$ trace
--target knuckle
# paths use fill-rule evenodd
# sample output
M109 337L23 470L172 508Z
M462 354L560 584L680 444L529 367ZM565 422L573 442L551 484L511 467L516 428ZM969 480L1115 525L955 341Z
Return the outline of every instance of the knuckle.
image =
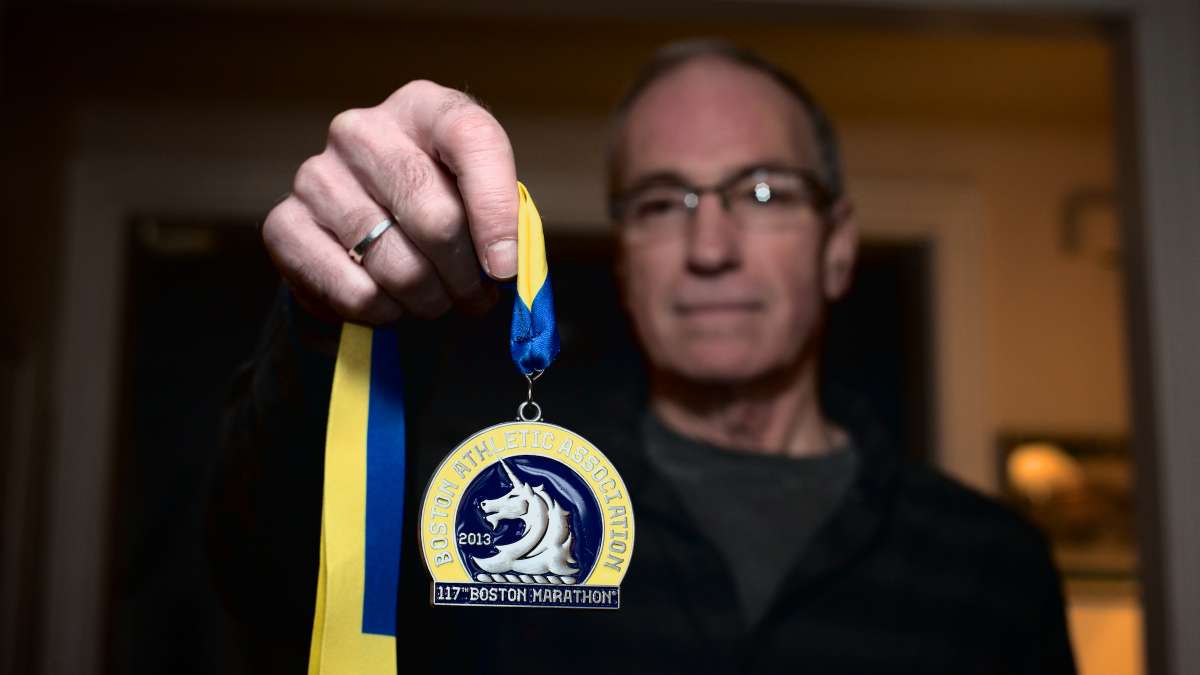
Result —
M444 133L448 143L468 153L474 150L490 150L507 142L507 137L502 128L494 118L481 108L474 105L473 109L463 111L456 115L446 123Z
M341 286L339 295L332 303L337 311L345 317L363 320L372 320L378 311L378 290L372 283L360 281L356 278L345 281Z
M385 183L387 192L385 197L391 204L399 206L408 203L416 196L428 190L434 179L434 168L430 159L421 153L411 152L400 152L392 155L384 161L384 169L388 178Z
M297 207L294 197L290 197L272 209L267 215L260 229L260 235L266 249L272 253L284 247L288 238L288 223Z
M328 298L327 302L341 317L376 325L381 325L398 319L400 315L399 307L388 297L377 284L368 277L357 275L350 275L337 284L338 291L336 297Z
M420 100L436 103L434 110L440 116L464 106L477 106L475 99L465 92L442 85L429 79L420 78L408 82L393 93L385 104L405 102Z
M270 251L277 248L279 238L280 218L278 214L279 206L269 212L260 229L260 234L264 247Z
M439 94L445 88L431 80L422 78L409 81L396 91L395 95L404 98L418 98L426 96Z
M413 233L425 244L441 249L452 246L458 241L463 218L462 208L451 199L438 196L423 200L414 210L414 218L420 224L419 231Z
M325 154L320 154L309 157L301 164L293 180L292 189L293 194L309 197L318 196L327 193L329 184L327 161Z
M473 97L466 93L458 90L443 88L443 94L437 108L439 116L448 115L457 111L467 111L473 109L483 112L482 108Z
M368 109L356 108L343 111L335 116L329 125L329 140L331 144L341 146L348 146L364 140L370 137L370 130L373 124L373 116Z

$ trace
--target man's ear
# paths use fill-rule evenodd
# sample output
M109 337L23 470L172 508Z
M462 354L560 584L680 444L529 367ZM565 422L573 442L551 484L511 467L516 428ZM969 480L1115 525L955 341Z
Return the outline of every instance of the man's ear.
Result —
M822 282L823 290L826 301L834 301L842 297L850 287L858 248L858 228L853 207L848 198L842 196L829 210L827 224L828 229L823 253Z

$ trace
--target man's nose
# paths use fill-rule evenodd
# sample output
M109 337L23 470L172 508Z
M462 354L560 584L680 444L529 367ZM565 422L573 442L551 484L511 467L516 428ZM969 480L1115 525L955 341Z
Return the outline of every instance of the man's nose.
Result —
M699 274L715 274L741 265L741 241L737 223L728 209L724 208L720 196L711 193L701 195L693 215L693 222L688 230L687 251L687 262L690 270Z

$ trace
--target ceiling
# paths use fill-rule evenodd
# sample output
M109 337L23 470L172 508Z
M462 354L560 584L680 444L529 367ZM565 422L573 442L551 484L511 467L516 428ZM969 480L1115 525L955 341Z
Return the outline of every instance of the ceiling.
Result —
M987 124L1112 125L1114 44L1095 24L1010 16L1002 22L935 15L812 12L740 2L703 4L704 16L685 18L659 4L654 11L592 7L588 15L548 9L550 3L521 4L522 15L497 15L491 4L464 0L438 5L442 12L418 11L435 3L399 3L382 0L349 0L336 4L322 0L88 0L83 3L40 3L11 11L3 25L6 75L30 89L51 85L94 97L173 99L199 97L236 99L362 101L365 92L387 92L407 79L426 77L467 89L495 107L535 106L549 110L604 113L614 102L636 68L662 41L699 35L724 37L757 49L799 75L838 119L899 119L908 122Z

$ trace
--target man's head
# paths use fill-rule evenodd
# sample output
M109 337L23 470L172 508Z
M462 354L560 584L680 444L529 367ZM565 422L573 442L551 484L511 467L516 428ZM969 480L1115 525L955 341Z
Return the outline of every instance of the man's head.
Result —
M723 44L706 42L669 46L653 61L619 109L610 149L610 192L619 240L618 275L626 304L653 370L692 381L736 385L794 368L814 358L827 302L843 295L849 283L858 239L843 192L834 135L822 112L796 81L759 58Z

